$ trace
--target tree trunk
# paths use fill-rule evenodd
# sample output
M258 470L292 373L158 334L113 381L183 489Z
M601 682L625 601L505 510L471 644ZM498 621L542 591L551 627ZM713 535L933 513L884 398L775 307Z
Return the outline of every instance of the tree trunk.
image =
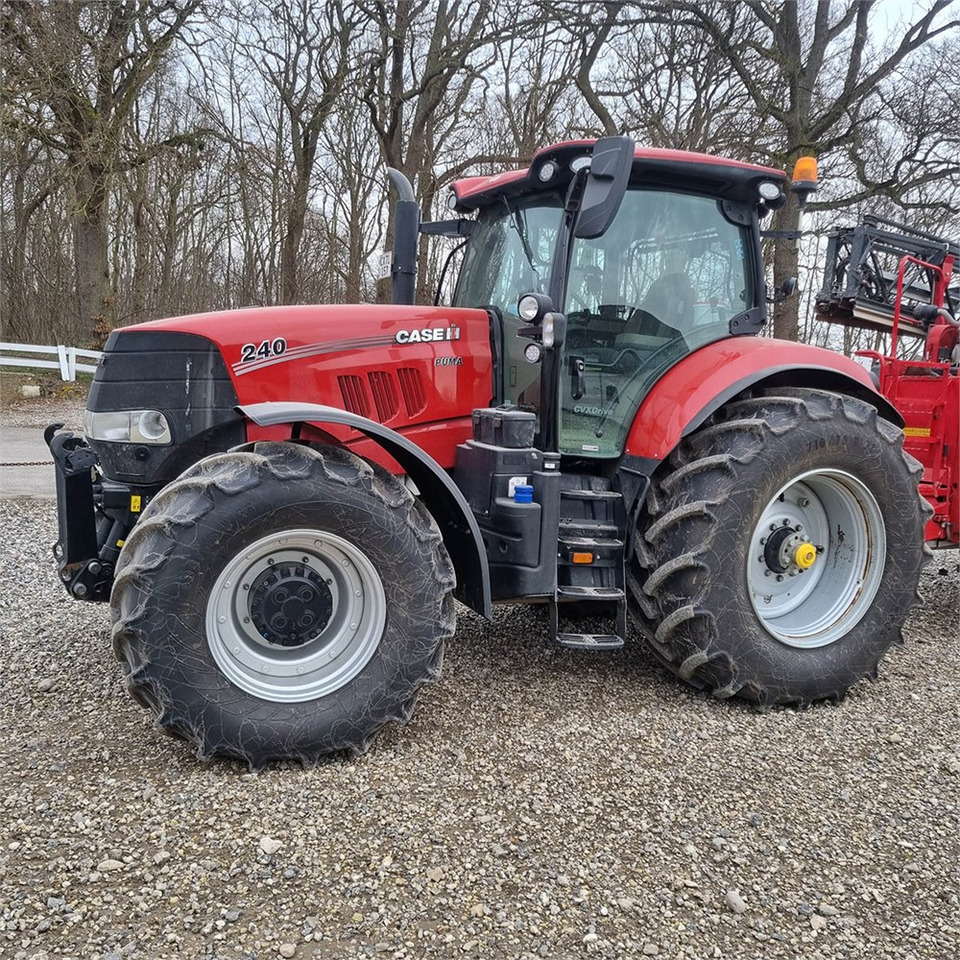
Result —
M113 327L114 315L114 302L109 277L108 206L106 175L87 169L79 169L75 185L75 204L72 219L77 285L79 336L96 347L101 347Z
M781 238L776 241L774 251L774 291L778 290L787 279L798 277L799 257L798 240ZM795 341L798 339L800 294L795 294L774 306L773 327L774 336L780 339ZM776 214L774 230L795 231L799 228L800 214L795 195L790 195L786 205Z
M362 209L359 203L351 199L349 210L348 233L348 254L345 299L346 303L361 303L362 291L361 287L363 264L363 224Z
M13 185L12 209L14 229L13 236L3 257L3 283L0 296L6 299L7 307L5 314L5 338L17 342L30 342L32 312L27 275L27 260L26 253L31 219L49 197L49 189L44 189L30 200L26 200L26 189L25 178L28 160L18 158L18 166Z
M307 205L307 184L305 179L298 176L290 203L286 213L286 227L281 244L280 259L280 303L287 304L297 303L300 295L299 272L298 268L300 246L304 228Z
M148 318L148 305L154 272L151 260L151 238L148 195L149 183L146 170L142 167L136 169L132 177L135 193L131 204L134 239L134 259L131 292L130 313L136 322L140 322Z

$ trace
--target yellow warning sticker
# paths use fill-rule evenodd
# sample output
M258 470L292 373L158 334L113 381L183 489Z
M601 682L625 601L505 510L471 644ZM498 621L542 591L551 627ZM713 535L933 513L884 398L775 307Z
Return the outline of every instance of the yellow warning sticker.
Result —
M903 430L905 436L912 437L930 437L931 433L931 427L905 427Z
M141 505L142 501L140 495L131 495L130 502L130 512L135 513L139 513L141 510Z

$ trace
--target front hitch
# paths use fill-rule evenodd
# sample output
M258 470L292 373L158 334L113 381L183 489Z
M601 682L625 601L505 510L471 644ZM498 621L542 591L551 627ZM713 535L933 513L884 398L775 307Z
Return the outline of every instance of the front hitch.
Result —
M98 462L96 454L83 439L70 432L57 433L64 424L56 423L45 428L44 437L55 463L59 538L53 548L60 579L69 593L76 598L93 601L108 601L113 580L114 556L102 560L101 554L109 551L109 544L112 540L114 521L102 513L98 518L96 495L101 485L94 472Z

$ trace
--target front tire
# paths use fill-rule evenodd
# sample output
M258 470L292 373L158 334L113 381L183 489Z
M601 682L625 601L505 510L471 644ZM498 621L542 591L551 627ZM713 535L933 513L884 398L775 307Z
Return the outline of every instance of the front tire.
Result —
M720 697L740 696L763 706L842 699L851 685L864 676L876 676L879 661L899 636L915 595L923 559L924 502L916 489L920 465L903 451L901 431L879 417L874 407L853 398L820 391L784 389L777 394L733 402L683 443L654 485L637 533L637 545L628 580L634 611L657 657L683 679Z
M443 643L454 630L453 569L431 517L404 486L383 471L338 448L313 449L289 443L258 443L250 450L216 455L198 463L154 498L122 550L111 600L114 647L132 693L169 731L196 744L200 755L237 757L256 769L277 758L309 762L336 750L362 751L387 721L409 719L420 684L439 674Z

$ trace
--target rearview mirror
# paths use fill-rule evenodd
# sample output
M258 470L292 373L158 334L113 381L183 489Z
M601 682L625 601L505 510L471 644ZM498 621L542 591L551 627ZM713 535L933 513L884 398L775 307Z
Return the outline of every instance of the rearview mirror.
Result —
M632 138L625 136L599 138L594 147L587 181L585 185L574 235L582 239L594 239L602 235L614 220L626 191L633 163L635 145Z

